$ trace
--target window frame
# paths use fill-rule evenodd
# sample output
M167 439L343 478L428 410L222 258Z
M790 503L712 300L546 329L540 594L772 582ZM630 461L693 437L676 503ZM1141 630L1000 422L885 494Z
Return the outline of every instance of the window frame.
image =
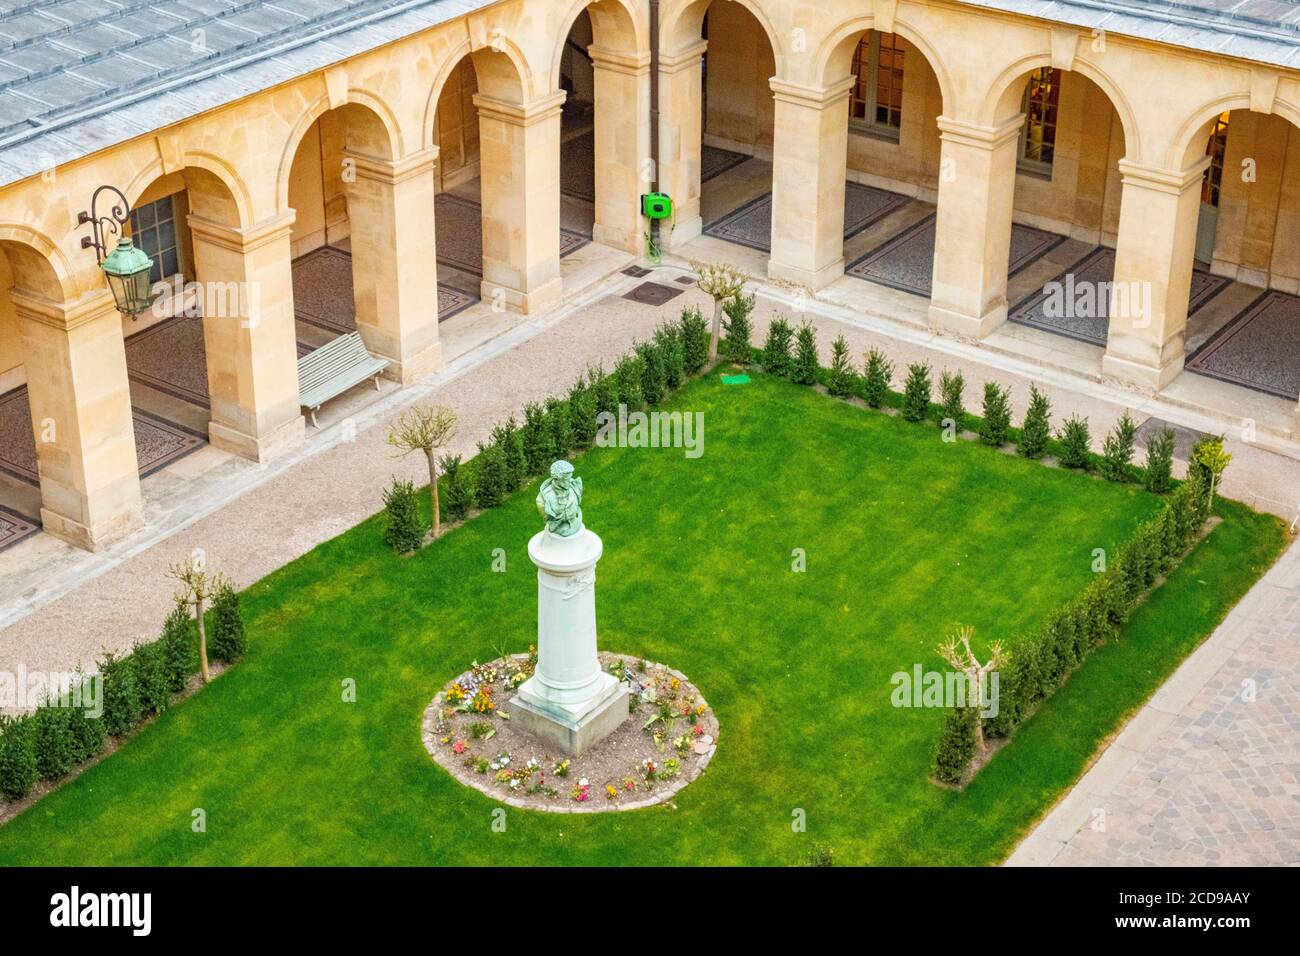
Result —
M151 202L137 205L132 211L130 217L131 236L134 243L155 261L150 278L151 284L168 280L177 275L184 276L186 266L180 225L177 215L176 194L169 194ZM163 274L164 256L169 250L175 256L175 271ZM162 243L162 226L168 222L171 226L171 243L165 247ZM141 225L145 209L149 211L149 225ZM159 217L158 213L165 202L168 214L164 217ZM145 236L152 236L152 241L146 240Z
M1026 117L1021 127L1017 155L1017 172L1052 181L1057 132L1059 128L1060 94L1063 78L1063 71L1049 66L1040 68L1032 73L1026 83L1022 101L1022 111ZM1045 117L1036 119L1030 97L1036 78L1046 72L1050 72L1052 93L1043 108L1045 113L1049 108L1052 117L1049 123ZM1046 143L1051 150L1052 159L1046 160L1026 155L1031 145L1029 133L1031 128L1037 122L1046 130L1050 130L1050 142L1044 137L1040 144Z
M866 36L862 37L854 52L854 84L850 91L848 107L850 130L895 143L900 142L902 107L902 95L905 71L902 65L897 69L899 104L896 110L890 104L885 106L887 113L897 115L899 122L897 126L876 119L876 112L880 105L878 97L881 45L881 39L885 34L877 30L871 30ZM898 43L897 34L890 33L891 45L890 50L903 59L904 51ZM864 116L855 116L855 109L862 105ZM867 48L867 56L864 64L861 54L864 44ZM858 97L859 90L863 90L863 95ZM864 79L863 72L864 65L866 74Z

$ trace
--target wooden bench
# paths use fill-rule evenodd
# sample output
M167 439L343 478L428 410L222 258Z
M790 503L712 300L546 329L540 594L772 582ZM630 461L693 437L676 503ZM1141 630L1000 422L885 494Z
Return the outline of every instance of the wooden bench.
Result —
M316 413L323 403L372 377L378 391L380 373L390 364L388 360L375 357L368 352L358 332L353 332L340 337L298 359L298 373L300 397L300 406L309 410L314 428L318 426Z

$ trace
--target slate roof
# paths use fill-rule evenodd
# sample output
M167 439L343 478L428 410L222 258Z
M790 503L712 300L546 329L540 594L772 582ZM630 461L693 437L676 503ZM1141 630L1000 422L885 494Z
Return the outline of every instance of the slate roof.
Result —
M487 6L493 0L0 0L0 186L181 120Z
M1300 2L1296 0L959 0L967 4L1136 37L1282 67L1300 68Z
M0 0L0 186L152 131L489 5L494 0ZM1300 0L961 0L965 3L1214 52L1280 66L1300 68Z

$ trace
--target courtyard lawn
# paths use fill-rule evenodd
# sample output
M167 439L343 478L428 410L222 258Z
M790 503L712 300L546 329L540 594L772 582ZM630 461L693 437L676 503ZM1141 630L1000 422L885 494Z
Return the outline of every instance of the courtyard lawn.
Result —
M666 806L636 812L573 816L509 810L505 833L492 832L493 801L456 783L426 755L418 735L423 710L438 688L474 660L525 649L535 635L536 574L524 546L540 525L532 487L405 560L385 550L377 517L319 547L246 591L249 658L195 697L153 722L124 748L0 829L0 864L792 864L823 843L845 864L985 864L997 862L1083 770L1094 751L1208 633L1280 552L1284 537L1278 521L1220 501L1221 522L1134 616L1119 640L1099 649L963 793L941 790L926 781L938 711L891 707L892 673L941 666L934 647L959 623L975 626L980 646L999 636L1010 643L1089 582L1094 547L1112 549L1161 505L1143 491L1065 472L966 442L944 444L936 427L913 425L759 375L749 385L721 385L716 374L684 388L668 407L705 413L704 456L692 461L674 449L597 449L578 460L587 524L605 539L597 589L601 647L675 665L697 683L722 722L718 751L706 774ZM342 681L356 680L356 703L341 702ZM195 808L206 811L206 834L190 830ZM509 555L505 574L491 571L497 547ZM791 831L795 809L806 811L807 833ZM807 571L792 572L794 548L806 553Z

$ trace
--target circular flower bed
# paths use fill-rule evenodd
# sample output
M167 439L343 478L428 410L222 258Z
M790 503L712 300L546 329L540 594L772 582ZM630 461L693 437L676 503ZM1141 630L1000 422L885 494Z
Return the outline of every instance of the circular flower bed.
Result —
M678 671L629 656L603 652L598 655L602 668L618 677L629 689L630 716L609 736L579 756L569 757L553 750L522 729L511 726L510 707L515 689L531 676L536 664L535 654L512 655L472 667L443 688L426 709L422 726L422 741L434 760L461 782L511 806L554 812L593 812L636 809L665 802L704 771L716 749L719 724L698 689Z

